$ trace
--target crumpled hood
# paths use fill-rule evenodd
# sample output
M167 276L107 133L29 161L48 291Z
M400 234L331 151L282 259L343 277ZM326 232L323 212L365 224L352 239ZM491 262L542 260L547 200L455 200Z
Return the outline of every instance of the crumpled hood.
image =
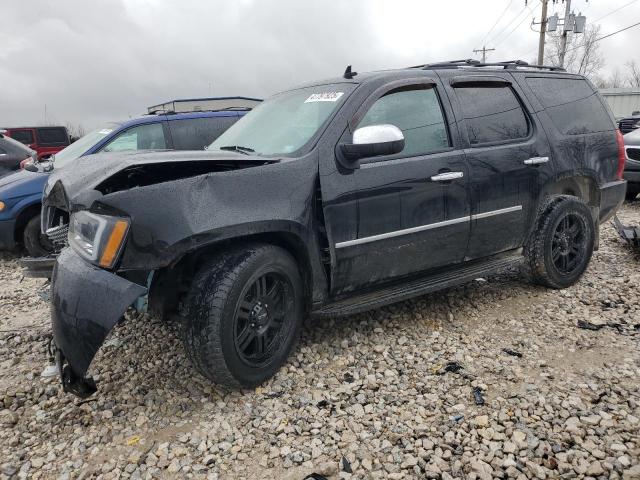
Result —
M63 168L53 170L43 192L46 198L57 183L61 183L66 198L72 199L82 192L86 194L120 172L135 167L149 165L167 165L172 164L179 170L184 166L185 170L195 163L200 165L211 164L213 172L216 164L237 164L241 167L265 165L265 164L278 162L279 160L265 157L251 156L233 152L181 151L147 151L147 152L111 153L102 153L81 157Z

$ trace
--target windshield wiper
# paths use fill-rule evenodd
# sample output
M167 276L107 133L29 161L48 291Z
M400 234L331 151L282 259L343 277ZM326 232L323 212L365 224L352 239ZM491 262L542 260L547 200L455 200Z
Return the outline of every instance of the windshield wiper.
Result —
M248 155L255 152L255 150L251 148L242 146L234 145L232 146L225 146L219 147L219 150L233 151Z

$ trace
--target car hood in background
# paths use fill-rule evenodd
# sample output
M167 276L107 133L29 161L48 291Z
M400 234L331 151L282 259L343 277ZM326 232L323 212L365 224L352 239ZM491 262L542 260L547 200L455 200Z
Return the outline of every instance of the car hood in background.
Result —
M640 146L640 129L637 129L624 135L624 142L625 146Z
M9 198L13 195L23 196L42 192L44 184L49 176L45 173L37 172L32 172L24 170L20 170L0 178L0 194L4 199Z

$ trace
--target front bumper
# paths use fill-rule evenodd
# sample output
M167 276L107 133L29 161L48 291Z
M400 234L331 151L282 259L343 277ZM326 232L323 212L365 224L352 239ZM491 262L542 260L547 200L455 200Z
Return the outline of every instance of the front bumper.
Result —
M0 250L11 250L15 249L16 245L15 240L15 220L5 220L0 222Z
M106 337L130 305L138 298L147 292L146 288L107 271L89 264L70 248L65 248L57 258L53 273L51 299L51 314L54 340L59 356L58 363L60 367L64 390L83 397L91 395L96 389L92 379L85 377L90 364Z
M620 180L618 181L610 182L605 184L600 187L600 199L599 220L601 224L611 218L624 202L627 188L627 184L626 180Z
M35 258L29 257L24 257L19 260L19 262L23 268L23 272L26 277L35 278L51 278L57 255L53 254L48 256Z
M626 182L633 183L640 183L640 169L636 170L626 169L624 172L624 179L628 181Z

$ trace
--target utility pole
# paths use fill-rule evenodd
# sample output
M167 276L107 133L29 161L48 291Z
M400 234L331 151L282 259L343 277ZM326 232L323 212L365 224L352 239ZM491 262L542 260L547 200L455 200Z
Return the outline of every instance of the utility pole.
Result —
M538 53L538 65L544 65L544 57L545 39L547 20L547 14L548 0L542 0L542 9L541 26L539 42Z
M486 63L486 52L493 51L495 51L495 49L487 49L484 45L482 49L474 49L473 52L476 53L482 52L482 63ZM548 0L544 0L546 1Z
M565 0L565 9L564 24L559 55L559 67L563 67L565 58L566 50L567 38L569 29L567 29L568 24L566 23L570 21L571 9L571 0ZM574 28L572 26L571 30Z

